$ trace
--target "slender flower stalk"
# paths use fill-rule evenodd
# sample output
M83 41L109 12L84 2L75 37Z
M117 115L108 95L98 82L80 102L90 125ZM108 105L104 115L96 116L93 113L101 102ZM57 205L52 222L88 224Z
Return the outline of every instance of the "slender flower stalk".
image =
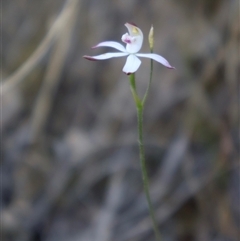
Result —
M143 101L143 106L144 106L148 95L152 80L153 72L153 59L151 59L150 62L150 79L148 83L147 89L144 95L143 99L142 103ZM148 38L149 42L149 45L151 53L153 53L154 41L154 30L153 26L151 26Z
M160 241L160 234L158 229L153 207L152 202L150 197L149 186L149 182L148 178L145 158L145 154L143 140L143 113L146 100L148 95L152 80L153 70L153 60L157 61L166 67L170 69L174 69L165 58L157 54L153 53L154 39L154 31L153 27L151 27L148 38L151 53L138 53L142 46L143 40L143 35L141 30L134 24L126 23L125 25L127 28L129 33L124 34L122 37L122 41L126 43L126 47L117 42L112 41L108 41L100 43L92 48L101 47L111 47L116 49L121 52L115 52L107 53L96 56L89 56L85 55L83 57L89 60L101 60L108 59L116 57L128 56L125 64L123 68L123 72L129 75L129 79L130 87L136 107L137 111L138 133L139 152L142 175L144 190L146 197L151 218L155 234L157 240ZM146 91L142 99L138 95L136 90L135 73L141 65L141 61L138 57L148 58L151 59L150 66L150 77Z
M135 79L135 75L134 73L130 75L129 74L129 79L131 91L136 105L137 113L138 130L138 134L139 152L141 169L142 173L142 177L145 195L147 200L148 207L150 215L153 225L153 227L155 234L157 240L160 241L160 234L157 226L157 222L154 214L154 210L150 196L149 187L149 182L147 172L145 157L145 153L143 141L143 118L144 104L147 97L148 91L145 94L145 98L142 100L139 99L137 94L136 91ZM149 87L150 85L150 80L149 82Z

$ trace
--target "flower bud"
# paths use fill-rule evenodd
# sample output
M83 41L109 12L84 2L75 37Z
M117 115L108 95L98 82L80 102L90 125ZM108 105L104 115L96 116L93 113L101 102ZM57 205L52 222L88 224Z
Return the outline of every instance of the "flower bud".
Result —
M148 38L149 42L150 50L152 51L153 50L154 42L154 31L153 24L150 29Z

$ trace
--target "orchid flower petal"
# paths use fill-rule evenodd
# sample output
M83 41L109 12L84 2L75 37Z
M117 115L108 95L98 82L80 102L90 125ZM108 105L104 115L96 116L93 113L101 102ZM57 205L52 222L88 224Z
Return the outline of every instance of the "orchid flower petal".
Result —
M129 34L128 33L123 35L122 37L122 41L127 44L126 46L126 50L130 53L136 53L141 49L143 41L143 34L141 30L136 26L132 24L128 23L126 23L125 26L127 27Z
M114 53L107 53L95 56L90 56L84 55L83 57L86 59L94 61L99 60L103 60L112 58L117 57L127 56L129 54L127 53L116 52Z
M106 42L102 42L91 48L104 47L111 47L116 49L122 52L126 52L126 50L124 46L117 42L113 41L104 41Z
M129 75L130 74L136 72L141 64L141 60L134 55L132 54L130 54L127 58L127 60L123 68L123 72Z
M152 53L144 54L140 53L135 55L139 57L149 58L154 60L160 63L166 67L170 69L175 69L175 67L172 67L167 60L163 57L159 55Z

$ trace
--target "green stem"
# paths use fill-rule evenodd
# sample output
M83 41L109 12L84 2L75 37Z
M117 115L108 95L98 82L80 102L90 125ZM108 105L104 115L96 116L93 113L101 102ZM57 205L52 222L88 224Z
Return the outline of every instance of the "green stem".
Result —
M137 108L141 105L141 101L137 94L136 89L135 79L135 75L134 73L129 75L130 87L135 103Z
M150 214L151 219L152 221L155 234L157 240L160 241L160 234L157 227L157 223L155 218L154 211L151 200L149 190L149 183L146 166L145 155L144 147L143 142L143 116L144 104L148 94L148 90L150 86L149 82L148 88L142 102L141 100L138 96L136 91L135 76L136 75L132 74L129 77L131 91L135 102L137 111L138 131L138 140L139 146L140 160L142 175L144 190L146 197ZM150 75L152 76L152 61L151 64L151 73ZM151 82L152 77L150 77L150 82Z
M149 189L149 183L146 166L145 155L144 147L143 142L143 105L139 108L137 108L138 129L138 137L139 145L140 159L142 174L143 183L144 187L144 190L146 197L151 218L152 220L154 230L156 238L159 241L160 239L160 234L158 229L153 207L150 196Z
M149 91L152 81L153 71L153 61L151 58L150 63L150 79L148 83L147 89L145 93L142 101L144 107ZM151 49L151 53L153 53L153 49Z

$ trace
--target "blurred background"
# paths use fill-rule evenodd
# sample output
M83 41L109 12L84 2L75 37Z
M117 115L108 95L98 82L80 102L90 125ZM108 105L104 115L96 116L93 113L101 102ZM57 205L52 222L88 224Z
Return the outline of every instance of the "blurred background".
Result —
M149 52L147 36L152 23L155 30L154 52L163 55L177 70L169 70L154 61L153 81L144 115L144 134L151 195L156 212L157 221L164 241L240 241L240 177L239 154L239 40L240 36L239 21L239 1L235 0L158 0L131 0L125 1L95 0L15 0L2 1L2 47L1 128L1 228L3 241L136 241L155 240L143 190L138 153L136 112L129 87L128 78L122 71L125 58L93 62L83 59L82 55L95 55L113 50L105 48L91 49L97 43L108 40L121 41L121 36L128 31L123 24L130 22L137 24L146 36L141 52ZM149 79L149 59L142 59L142 64L135 77L139 94L143 95Z

